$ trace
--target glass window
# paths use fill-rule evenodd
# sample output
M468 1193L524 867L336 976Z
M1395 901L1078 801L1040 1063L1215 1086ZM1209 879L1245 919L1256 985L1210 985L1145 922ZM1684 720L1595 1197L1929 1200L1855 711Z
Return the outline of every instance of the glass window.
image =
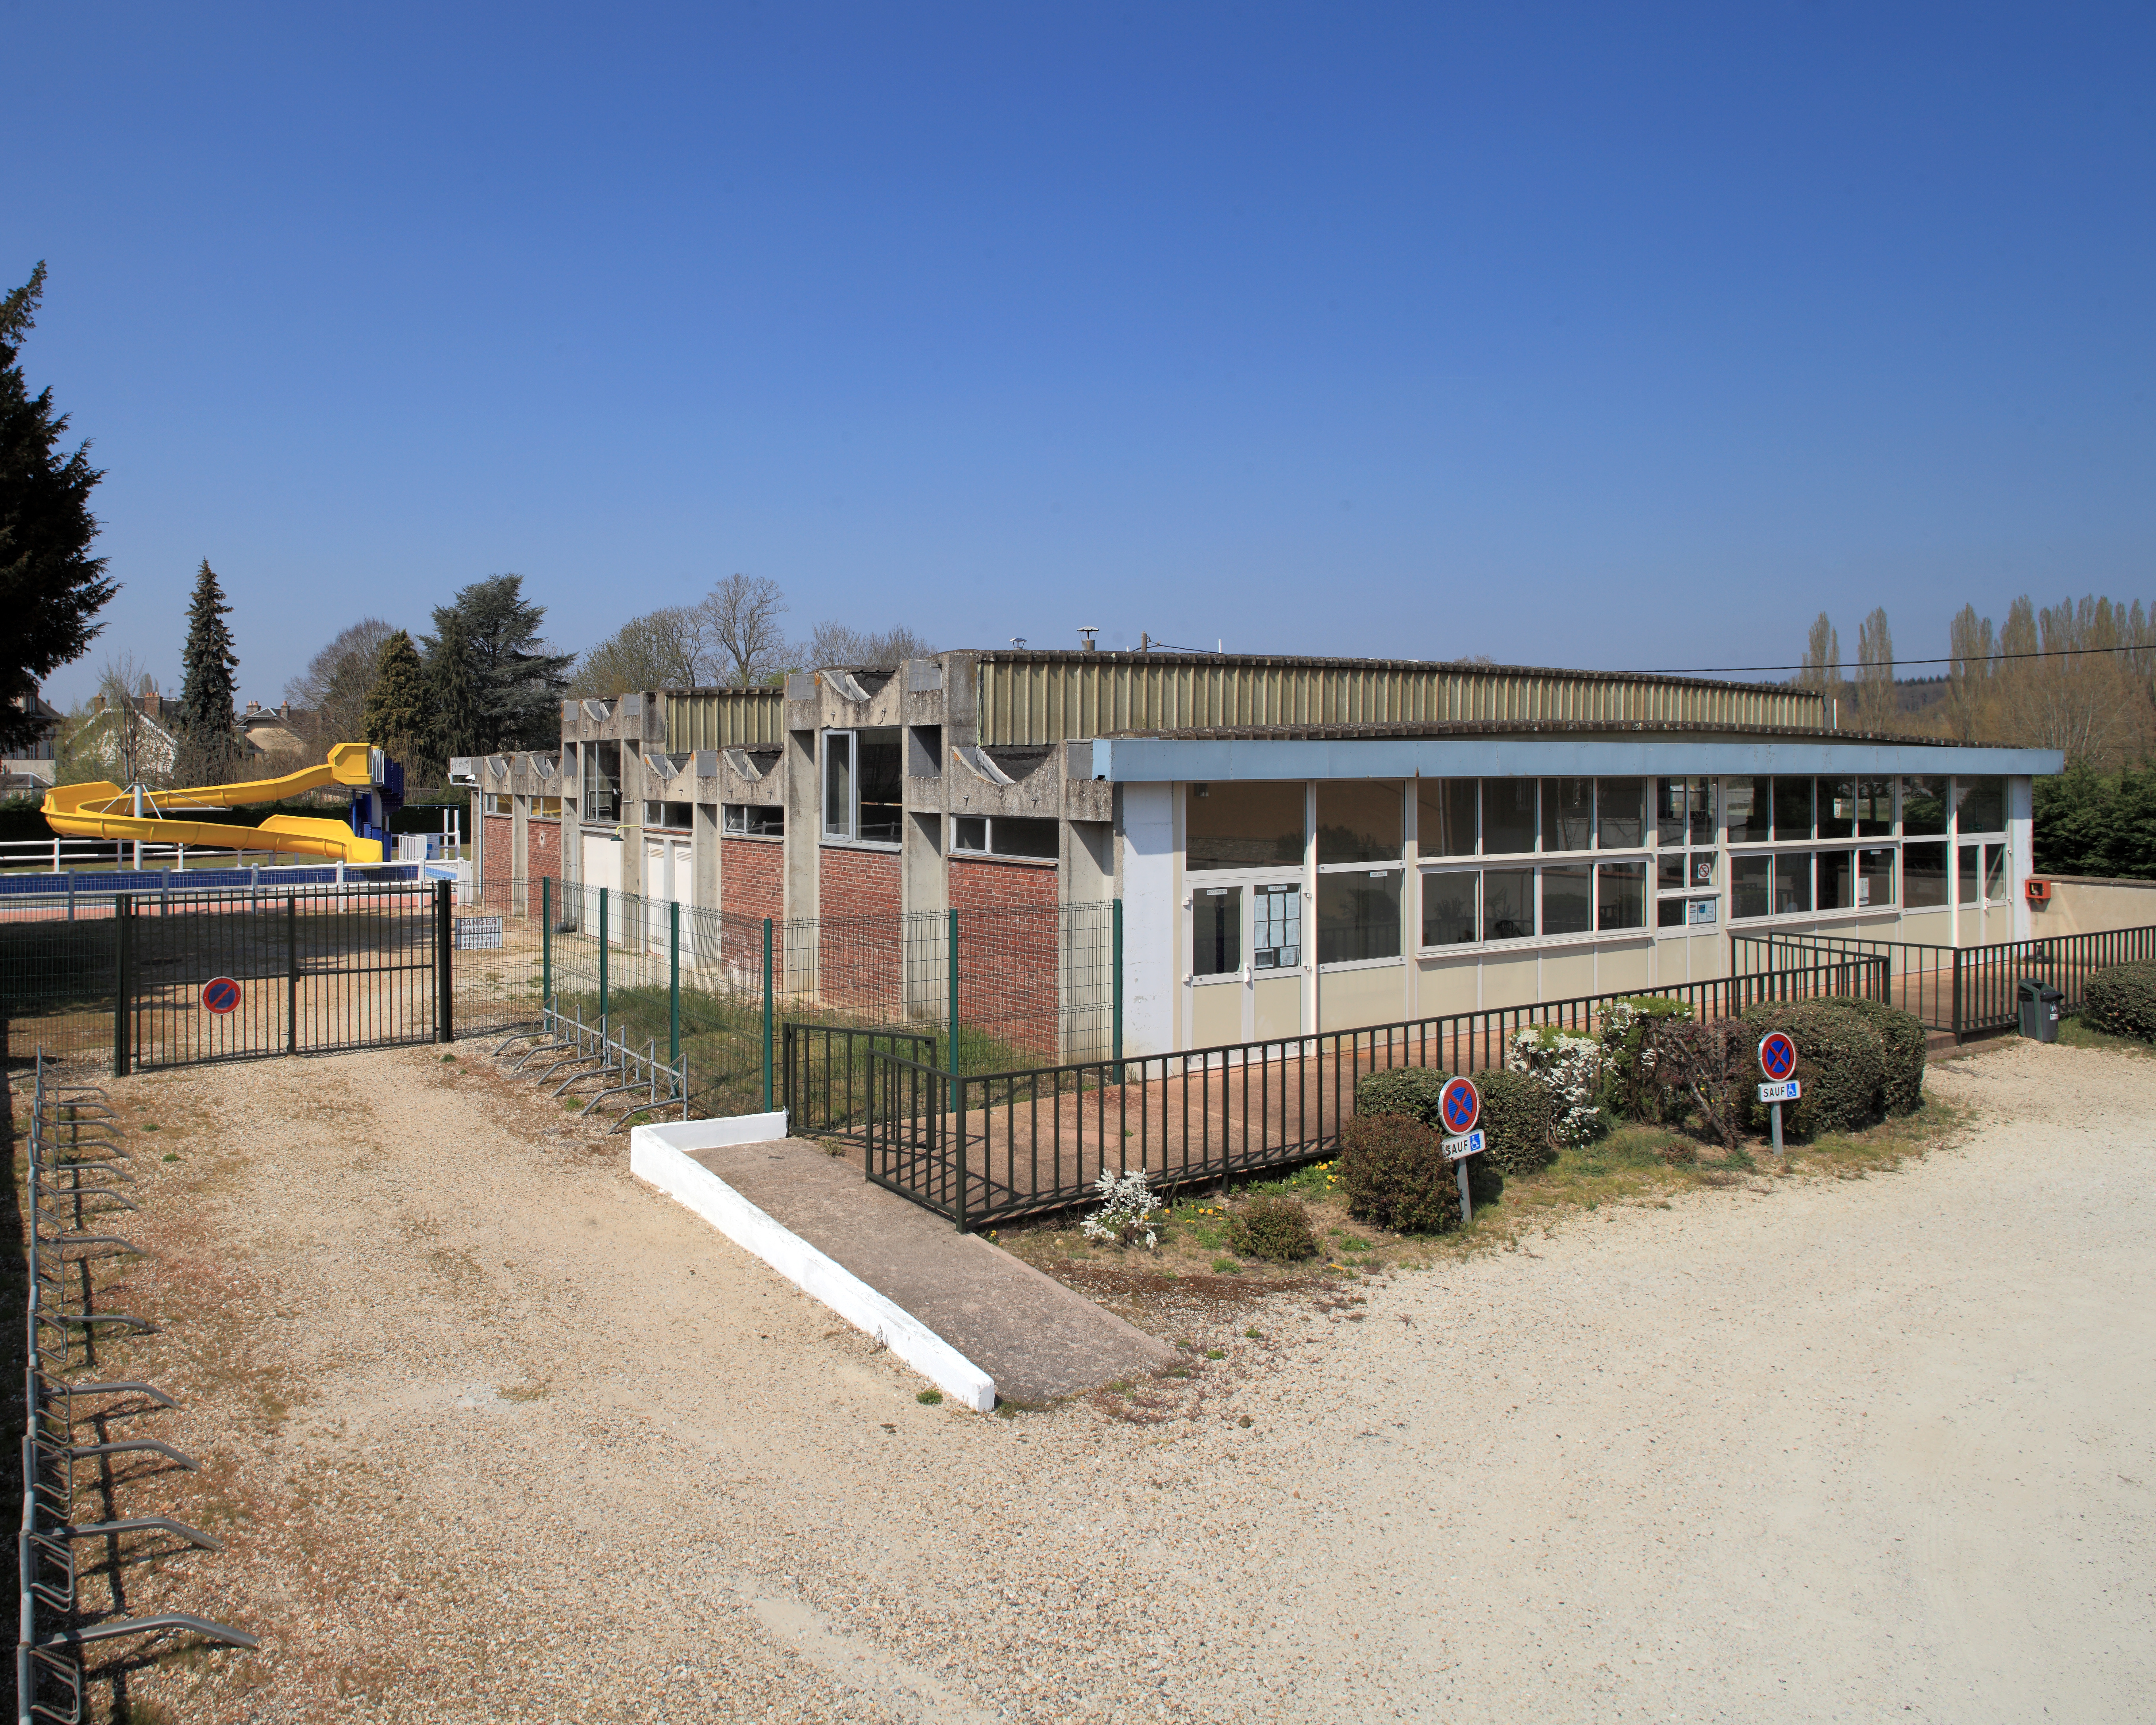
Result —
M1690 810L1691 842L1694 846L1712 847L1717 842L1717 782L1712 778L1701 777L1690 779L1688 798Z
M988 848L998 855L1033 859L1055 859L1058 851L1058 824L1053 819L996 816L988 821Z
M1645 861L1603 862L1597 870L1597 930L1645 928L1646 901L1645 866Z
M1887 906L1893 903L1895 896L1894 886L1895 852L1892 849L1876 848L1861 850L1858 855L1859 871L1856 886L1856 904L1860 908Z
M1644 803L1645 782L1637 777L1599 779L1595 791L1599 849L1635 849L1645 845Z
M484 813L495 815L510 815L513 813L512 798L508 793L488 793L484 798Z
M1857 837L1892 837L1894 829L1893 780L1890 778L1859 778L1856 798Z
M1661 852L1657 858L1657 886L1662 890L1682 889L1687 883L1688 860L1685 852L1679 850Z
M532 798L531 813L535 817L559 818L562 813L562 798L558 796L547 796Z
M595 823L614 823L620 819L619 796L620 747L619 742L603 742L583 745L582 752L583 819Z
M1423 877L1423 946L1435 947L1475 942L1479 937L1479 899L1480 874L1471 870L1425 874Z
M1474 855L1476 852L1478 781L1470 778L1418 780L1419 853L1423 857Z
M1687 840L1687 792L1690 781L1681 778L1661 778L1656 779L1655 815L1658 843L1664 847L1682 847Z
M1944 843L1905 845L1902 850L1907 909L1943 906L1948 902L1948 847Z
M1821 912L1854 908L1856 903L1854 853L1847 850L1828 850L1817 854L1817 907Z
M1535 871L1531 869L1485 870L1482 879L1486 940L1531 938L1536 932L1535 903Z
M1985 897L1993 902L2004 901L2008 896L2006 855L2005 847L2001 845L1985 845Z
M1774 858L1774 901L1776 915L1807 914L1812 910L1811 886L1811 855L1808 853L1779 853Z
M1542 830L1545 851L1578 851L1591 848L1594 780L1583 778L1563 778L1542 780Z
M1225 975L1240 970L1241 890L1240 886L1196 888L1193 896L1193 974L1199 976Z
M1659 901L1657 912L1657 926L1661 928L1683 927L1686 922L1686 901L1681 898L1667 897Z
M1902 816L1903 836L1943 836L1947 831L1946 779L1938 776L1910 776L1902 779Z
M844 837L853 836L852 733L834 732L824 734L824 832L829 835Z
M1819 783L1818 836L1823 839L1847 839L1855 836L1856 816L1856 781L1853 778L1821 778ZM1822 886L1822 908L1825 908Z
M1512 778L1482 781L1483 855L1527 854L1536 850L1536 806L1538 780Z
M1999 776L1955 778L1957 833L1964 834L2004 832L2005 827L2005 779Z
M1592 867L1584 864L1549 866L1542 870L1542 928L1546 937L1588 932L1593 928Z
M1317 785L1317 859L1320 865L1398 861L1404 853L1404 806L1402 782L1384 780L1322 781Z
M756 805L726 804L723 809L723 825L726 834L740 836L780 837L783 833L783 811L782 808Z
M1770 781L1763 777L1743 776L1723 780L1724 806L1730 843L1762 842L1770 838Z
M1766 916L1770 910L1771 856L1762 855L1734 857L1731 860L1732 920Z
M1186 865L1193 870L1255 867L1302 863L1304 851L1305 785L1301 781L1193 783L1186 798Z
M1813 782L1809 777L1776 777L1773 781L1773 836L1777 841L1808 839L1812 836L1813 809Z
M1983 847L1978 844L1959 846L1957 897L1959 902L1964 905L1978 902Z
M902 754L901 732L897 726L856 732L856 769L859 789L855 836L863 842L896 844L901 839Z
M953 852L986 852L988 847L987 817L978 816L957 816L952 818L951 846Z
M1301 892L1299 884L1260 886L1253 890L1252 967L1256 970L1293 968L1300 965L1300 922Z
M1401 870L1336 872L1319 875L1317 896L1318 962L1322 964L1398 957L1401 949Z

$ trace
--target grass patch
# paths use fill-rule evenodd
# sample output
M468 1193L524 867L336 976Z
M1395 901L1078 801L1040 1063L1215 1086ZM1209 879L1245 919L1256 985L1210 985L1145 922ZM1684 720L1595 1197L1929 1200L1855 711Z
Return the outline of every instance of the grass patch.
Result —
M916 1393L916 1399L918 1404L931 1406L940 1405L943 1399L942 1391L933 1389L927 1389Z
M2078 1014L2061 1019L2058 1041L2066 1045L2121 1053L2143 1059L2156 1055L2156 1048L2135 1038L2118 1035L2101 1030Z

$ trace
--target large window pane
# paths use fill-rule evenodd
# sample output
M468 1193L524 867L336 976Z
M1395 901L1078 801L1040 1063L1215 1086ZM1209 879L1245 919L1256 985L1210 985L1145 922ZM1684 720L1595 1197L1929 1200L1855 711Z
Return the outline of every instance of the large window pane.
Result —
M1543 779L1543 848L1547 851L1578 851L1591 848L1594 781L1582 777Z
M1466 871L1426 874L1423 877L1423 913L1422 944L1427 947L1473 942L1479 938L1478 873Z
M1813 781L1808 777L1778 777L1773 780L1773 837L1777 840L1803 839L1812 836L1813 808Z
M1909 776L1902 779L1902 817L1903 836L1943 836L1947 831L1946 779L1938 776Z
M1197 976L1225 975L1241 969L1241 890L1240 886L1198 888L1193 894L1193 972Z
M1890 778L1868 778L1857 780L1856 814L1858 837L1891 837L1893 834L1893 779Z
M1535 871L1531 869L1486 870L1482 876L1486 940L1501 940L1532 937L1536 932L1534 900Z
M1807 913L1812 910L1810 856L1809 853L1781 853L1774 857L1774 903L1776 915Z
M1301 864L1304 850L1305 786L1301 781L1286 782L1223 782L1191 784L1186 798L1186 860L1191 870L1237 868Z
M617 742L603 742L583 745L583 807L580 813L584 822L613 823L620 819L620 744Z
M1980 877L1982 846L1979 844L1959 846L1957 898L1961 904L1969 905L1978 901Z
M1771 781L1763 777L1742 776L1725 779L1722 783L1726 819L1731 844L1764 841L1770 837Z
M1889 848L1866 849L1859 853L1859 871L1856 899L1860 908L1884 907L1894 903L1895 851Z
M1682 847L1687 840L1687 779L1681 778L1658 778L1655 782L1655 816L1658 842L1663 847Z
M1691 779L1688 797L1691 830L1691 843L1695 846L1714 846L1717 842L1717 796L1716 780L1702 777Z
M1252 966L1254 970L1286 968L1300 966L1301 889L1297 883L1260 886L1254 889L1252 901Z
M824 783L824 831L833 836L851 837L853 828L852 734L830 732L825 737Z
M1856 877L1853 852L1845 850L1828 850L1817 854L1817 907L1821 912L1856 907Z
M1483 855L1526 854L1536 850L1536 807L1538 781L1532 779L1488 779L1482 781Z
M1948 902L1948 847L1944 843L1905 845L1902 850L1906 909L1943 906Z
M2005 779L1998 776L1955 778L1957 831L1960 835L2003 832L2005 828Z
M1645 862L1605 862L1599 865L1597 878L1597 927L1599 931L1643 928L1645 925L1646 896Z
M1636 778L1600 778L1597 783L1596 795L1599 848L1607 850L1638 848L1645 844L1644 803L1645 781Z
M1995 902L2005 900L2008 896L2005 848L2000 845L1986 845L1985 897Z
M1663 898L1658 901L1657 926L1665 928L1683 927L1686 918L1686 901L1681 898Z
M1856 814L1856 782L1855 778L1822 778L1818 781L1819 805L1817 833L1820 839L1847 839L1855 836ZM1825 907L1822 887L1822 908Z
M1763 855L1733 857L1731 861L1732 920L1766 916L1770 910L1771 857Z
M1660 852L1657 860L1657 885L1666 890L1681 889L1687 886L1688 860L1686 853L1681 850Z
M1593 927L1592 868L1586 864L1548 866L1542 872L1542 920L1543 934L1552 936L1589 932Z
M859 799L855 837L868 843L899 843L902 809L901 777L901 732L896 727L860 731L856 735Z
M1317 859L1321 865L1398 861L1404 848L1404 803L1401 781L1321 781L1317 787Z
M1470 778L1418 780L1419 854L1424 857L1475 855L1477 840L1478 781Z
M1320 875L1317 896L1318 960L1321 964L1399 957L1401 947L1400 897L1403 871L1396 869L1373 872L1354 871Z

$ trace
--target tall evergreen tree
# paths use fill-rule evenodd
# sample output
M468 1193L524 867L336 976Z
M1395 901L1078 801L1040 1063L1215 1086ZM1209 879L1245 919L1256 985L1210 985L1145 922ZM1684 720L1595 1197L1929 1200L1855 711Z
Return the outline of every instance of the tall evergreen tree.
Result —
M0 747L18 747L34 742L43 729L39 721L13 703L35 693L42 680L59 666L82 655L101 626L95 620L119 585L105 578L105 559L88 555L99 526L87 507L90 494L104 475L87 463L87 442L64 456L58 446L69 419L53 413L50 388L32 398L17 360L23 338L31 327L47 272L41 260L25 285L0 300Z
M409 634L398 629L384 642L377 659L375 677L365 697L362 721L364 740L388 752L411 769L430 752L429 689L424 668Z
M223 619L230 612L216 575L205 557L198 567L182 653L182 678L179 704L180 742L192 761L208 768L236 757L234 672L239 663L229 630Z
M573 655L552 654L540 633L545 608L523 599L521 576L504 573L469 585L457 593L451 604L433 610L437 634L423 643L436 700L438 733L446 754L474 754L546 746L559 736L559 701L567 691Z

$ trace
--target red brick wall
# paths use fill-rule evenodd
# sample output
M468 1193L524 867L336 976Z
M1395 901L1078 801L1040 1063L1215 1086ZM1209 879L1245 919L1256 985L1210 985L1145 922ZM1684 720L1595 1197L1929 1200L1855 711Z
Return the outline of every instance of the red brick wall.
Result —
M947 865L950 906L959 913L960 1016L963 1023L1037 1060L1052 1064L1059 1056L1060 968L1059 869L1053 866L954 857Z
M529 901L527 914L535 918L542 916L544 911L542 879L552 879L558 917L562 870L561 824L557 819L531 819L526 827L527 842L524 870L527 877Z
M902 1011L900 857L895 853L825 847L819 850L818 994L831 1010L873 1018L886 1018Z
M762 965L762 922L766 916L782 923L784 915L784 854L782 842L732 838L721 842L721 968L760 976ZM783 928L773 927L773 966L783 973Z
M507 816L482 816L480 833L480 901L489 908L499 910L509 905L511 881L516 870L511 854L514 821Z

